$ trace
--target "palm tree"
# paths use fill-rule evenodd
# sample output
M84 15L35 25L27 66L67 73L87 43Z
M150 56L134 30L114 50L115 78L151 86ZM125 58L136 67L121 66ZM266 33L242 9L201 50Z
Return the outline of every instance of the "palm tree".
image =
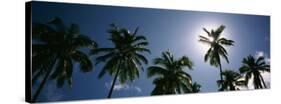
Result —
M224 46L230 46L234 45L234 41L233 40L229 40L225 38L221 37L221 34L225 28L225 26L221 25L218 29L214 30L211 30L211 32L204 28L203 29L208 35L208 37L205 37L200 35L199 38L200 38L199 41L206 44L210 45L210 47L205 55L204 60L206 61L204 62L209 61L212 66L219 67L220 73L220 77L222 81L223 79L222 72L222 68L220 56L221 56L225 59L228 64L229 62L227 55L228 57L228 54Z
M192 84L192 93L196 93L200 92L201 85L195 82Z
M193 64L190 59L186 56L184 56L176 60L170 51L166 51L162 53L162 57L154 59L154 64L157 66L152 66L148 67L148 71L147 74L149 78L152 77L156 77L153 82L153 83L155 86L154 90L151 93L151 95L159 95L168 94L187 93L192 92L192 79L190 75L183 70L186 66L187 67L192 70Z
M241 75L238 73L234 71L230 70L224 70L222 73L223 77L224 75L224 80L218 80L217 82L219 86L220 86L219 91L229 90L232 91L236 90L240 90L239 87L240 86L246 86L246 84L245 80L243 80Z
M123 28L119 28L113 24L110 24L111 28L108 32L112 35L111 36L109 40L114 44L114 47L108 48L103 48L93 49L91 52L92 55L101 54L96 59L96 64L100 63L101 62L105 62L105 64L101 72L100 72L98 77L100 78L107 72L112 76L114 76L114 78L108 95L107 98L111 98L111 97L117 78L121 84L124 84L127 80L132 81L139 77L139 70L142 69L143 71L142 63L146 64L149 62L148 61L145 56L140 53L146 52L150 53L150 50L145 47L149 44L148 43L145 37L141 35L137 35L138 28L137 27L133 33L132 33L127 30L127 29Z
M249 82L249 79L253 78L253 84L255 89L259 89L266 88L266 85L263 78L261 74L261 72L270 72L270 65L268 65L265 61L263 56L257 57L257 59L256 59L251 55L247 56L249 57L243 58L242 64L243 63L242 67L240 69L240 73L245 74L245 78L247 83Z
M34 23L32 33L32 42L33 40L32 47L32 83L34 86L38 79L43 78L37 89L34 94L32 102L36 101L48 78L56 80L57 87L63 87L65 80L71 88L72 84L72 78L73 66L74 62L79 63L81 72L87 72L91 71L93 67L92 63L87 54L80 50L80 48L95 48L97 44L88 37L79 33L79 26L75 24L71 24L69 28L65 26L60 18L55 18L47 23Z

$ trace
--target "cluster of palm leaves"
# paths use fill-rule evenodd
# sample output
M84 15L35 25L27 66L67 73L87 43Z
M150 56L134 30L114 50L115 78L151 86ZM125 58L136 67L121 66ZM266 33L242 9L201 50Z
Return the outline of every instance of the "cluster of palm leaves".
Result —
M221 34L225 28L225 27L226 26L222 25L220 27L215 30L208 31L207 29L203 28L203 30L207 33L208 37L205 37L200 35L199 38L199 42L201 42L205 44L208 44L210 47L204 57L205 61L209 61L210 65L217 67L219 67L220 71L220 77L221 79L217 81L217 83L219 87L219 91L230 90L240 90L240 88L238 87L244 86L248 87L248 83L251 78L253 78L253 84L255 88L255 89L259 89L266 88L266 85L262 76L261 75L262 72L270 72L270 65L269 65L265 62L265 58L262 56L256 58L258 59L256 59L251 55L243 59L242 63L243 63L242 67L239 69L240 73L236 72L232 70L222 70L222 66L220 57L222 57L227 61L225 62L229 63L228 56L228 54L224 46L231 46L235 45L233 40L229 40L225 38L221 37ZM212 38L213 40L209 39Z
M84 35L80 34L79 27L75 24L71 24L70 27L65 26L63 22L60 18L55 18L50 21L46 23L34 23L32 30L32 41L33 39L32 48L32 84L35 85L38 80L42 80L34 94L32 101L35 102L41 91L46 83L48 79L56 80L57 87L62 87L66 81L71 88L72 84L72 74L73 70L74 62L79 63L81 72L88 72L92 70L93 66L91 61L88 55L83 51L79 48L87 47L92 48L96 48L97 44L88 37Z
M99 79L100 78L107 72L112 76L114 76L113 82L111 86L110 91L108 95L108 98L110 98L112 94L117 78L118 78L120 83L123 84L128 80L132 81L137 78L139 77L140 70L143 70L143 64L147 64L148 62L147 58L141 53L145 52L150 53L150 50L145 47L149 44L148 43L145 37L140 35L137 35L138 28L137 27L133 33L132 33L127 30L127 29L123 28L119 28L113 24L112 23L110 31L108 31L111 35L112 36L108 39L114 44L114 47L93 49L90 54L97 55L99 56L96 58L97 64L101 62L105 62L105 64L102 70L99 75Z
M151 93L151 95L173 94L177 94L184 93L193 92L192 85L192 79L190 75L183 70L186 66L187 67L192 70L193 64L190 59L186 56L184 56L178 59L175 59L173 55L170 51L166 51L164 52L163 52L161 57L159 58L155 58L154 60L154 64L158 66L150 66L148 69L148 74L147 72L148 77L156 76L156 77L153 82L154 85L155 83L155 87L154 89Z
M107 97L111 98L116 81L117 81L121 84L138 79L141 71L144 71L144 65L149 63L144 53L150 54L150 51L147 47L149 44L145 36L136 34L139 29L138 27L132 32L125 28L120 28L113 24L111 24L108 32L110 35L109 41L114 45L111 47L99 48L96 42L91 39L87 36L80 33L79 26L75 24L71 24L70 26L66 26L60 18L55 18L46 23L34 23L32 27L32 86L36 88L32 98L33 102L37 101L38 97L48 80L55 80L58 88L64 87L65 83L70 87L73 85L72 78L73 68L77 63L81 72L89 72L93 70L93 64L89 56L95 56L95 64L104 63L98 77L101 78L107 73L113 77L110 89ZM253 82L255 89L266 88L266 85L260 72L270 72L270 66L264 61L264 57L259 57L256 59L251 55L243 59L243 64L240 69L240 73L230 70L222 70L221 57L223 57L229 64L228 54L224 46L233 46L235 41L224 38L221 38L221 34L226 27L222 25L218 29L209 31L204 28L203 30L214 40L210 40L208 37L200 36L200 42L210 45L210 48L205 55L205 62L209 61L212 66L219 67L221 79L217 81L220 91L227 90L238 90L241 85L247 86L250 79L253 78ZM186 69L192 70L194 65L188 56L183 56L177 59L176 59L170 50L162 52L162 57L154 58L153 63L154 65L147 67L147 74L148 78L155 78L153 82L155 86L150 95L178 94L189 93L195 93L200 92L201 85L192 81L191 75L187 73Z

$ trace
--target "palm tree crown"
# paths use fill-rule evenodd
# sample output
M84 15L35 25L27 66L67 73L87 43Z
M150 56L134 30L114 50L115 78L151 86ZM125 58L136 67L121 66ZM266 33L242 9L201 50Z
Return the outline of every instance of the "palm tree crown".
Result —
M230 46L234 45L234 41L233 40L229 40L225 38L221 37L221 34L225 28L225 26L221 25L218 29L214 30L210 30L212 31L210 32L204 28L202 29L207 33L208 37L200 36L198 37L200 38L199 41L206 44L210 45L210 47L204 57L205 62L208 61L210 62L210 64L216 67L220 67L220 71L221 75L220 74L221 80L223 80L222 73L222 68L220 57L221 56L225 59L228 64L229 62L227 55L228 57L228 54L224 46ZM210 39L211 38L213 39Z
M115 75L111 89L110 94L109 92L108 98L110 98L115 82L118 76L118 78L120 83L123 84L128 80L131 81L139 77L139 70L142 69L143 71L142 63L146 64L149 62L143 54L140 53L145 52L151 53L149 52L151 51L145 47L149 44L148 43L145 37L141 35L137 35L138 28L137 27L133 33L132 33L127 30L127 29L123 28L119 28L112 24L110 30L108 31L111 35L109 40L113 43L114 47L110 48L103 48L93 49L91 53L92 55L101 54L96 59L96 64L100 63L101 62L106 62L102 70L99 74L99 78L101 78L107 71L111 76Z
M80 34L79 26L75 24L71 24L70 27L66 27L63 22L60 18L55 18L49 22L45 24L41 23L34 23L32 34L33 43L32 46L32 66L33 84L35 84L36 80L40 77L44 76L44 80L39 87L34 96L34 99L36 99L47 79L47 78L56 79L57 87L62 87L67 80L69 86L72 87L72 82L73 62L77 62L80 66L80 70L83 72L87 72L91 71L93 67L92 63L87 54L80 50L80 48L94 48L98 45L88 37L84 35Z
M264 57L262 56L256 58L258 59L256 59L251 55L247 56L249 57L244 58L242 62L243 64L241 68L240 69L240 73L245 74L245 78L247 83L249 82L249 79L253 78L253 84L255 89L259 89L266 88L266 85L263 78L261 74L261 72L270 72L270 65L268 65L265 61Z
M245 80L243 80L241 75L238 73L234 71L230 70L224 70L222 73L223 77L224 75L224 80L218 80L217 82L219 86L220 86L219 91L230 90L240 90L239 87L240 86L246 86Z
M155 86L154 90L151 93L151 95L172 94L181 93L185 93L192 92L192 80L190 75L184 71L182 70L186 67L187 67L192 70L193 64L189 58L185 56L182 57L176 60L173 56L171 52L167 51L166 51L162 53L162 57L154 59L154 64L158 66L150 66L148 69L148 74L147 72L148 77L156 76L154 77L156 77L153 82L153 83Z

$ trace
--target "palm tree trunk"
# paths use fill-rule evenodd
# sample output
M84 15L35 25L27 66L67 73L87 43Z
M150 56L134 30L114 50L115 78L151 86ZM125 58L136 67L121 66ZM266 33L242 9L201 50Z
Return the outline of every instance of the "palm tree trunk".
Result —
M219 54L215 55L217 56L217 60L219 64L220 71L220 75L221 81L223 81L222 68L222 67Z
M111 98L111 97L114 87L116 81L120 70L120 65L119 63L117 71L114 78L113 82L111 86L110 91L107 97L107 98Z
M222 68L220 61L219 63L220 73L220 77L223 82Z
M56 60L56 58L55 58L50 67L45 76L43 80L36 91L33 97L32 102L36 102L37 99L40 93L44 86L47 81L48 77L49 79L50 73L51 73Z
M268 88L267 87L262 76L260 74L259 76L264 86L264 88Z
M52 70L51 69L49 70L48 71L45 76L43 80L36 91L33 97L32 103L33 101L34 103L37 99L37 97L38 97L46 82Z
M33 81L34 83L36 79L40 76L40 72L39 71L36 75L35 74L33 78L32 76L32 86L34 84Z

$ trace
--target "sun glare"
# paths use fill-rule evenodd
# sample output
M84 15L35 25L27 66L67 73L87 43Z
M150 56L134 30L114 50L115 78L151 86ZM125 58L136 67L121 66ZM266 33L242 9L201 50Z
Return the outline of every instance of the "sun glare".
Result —
M210 47L210 45L202 43L199 42L199 36L203 36L208 38L210 41L214 41L214 39L208 36L208 34L202 29L205 28L209 31L215 30L214 31L221 25L223 24L208 22L210 23L203 24L203 23L196 26L194 33L194 37L193 40L195 41L193 41L195 45L194 46L194 47L198 52L200 55L205 54ZM227 31L223 31L223 33L222 32L221 37L223 37L227 38L224 34L226 34Z

